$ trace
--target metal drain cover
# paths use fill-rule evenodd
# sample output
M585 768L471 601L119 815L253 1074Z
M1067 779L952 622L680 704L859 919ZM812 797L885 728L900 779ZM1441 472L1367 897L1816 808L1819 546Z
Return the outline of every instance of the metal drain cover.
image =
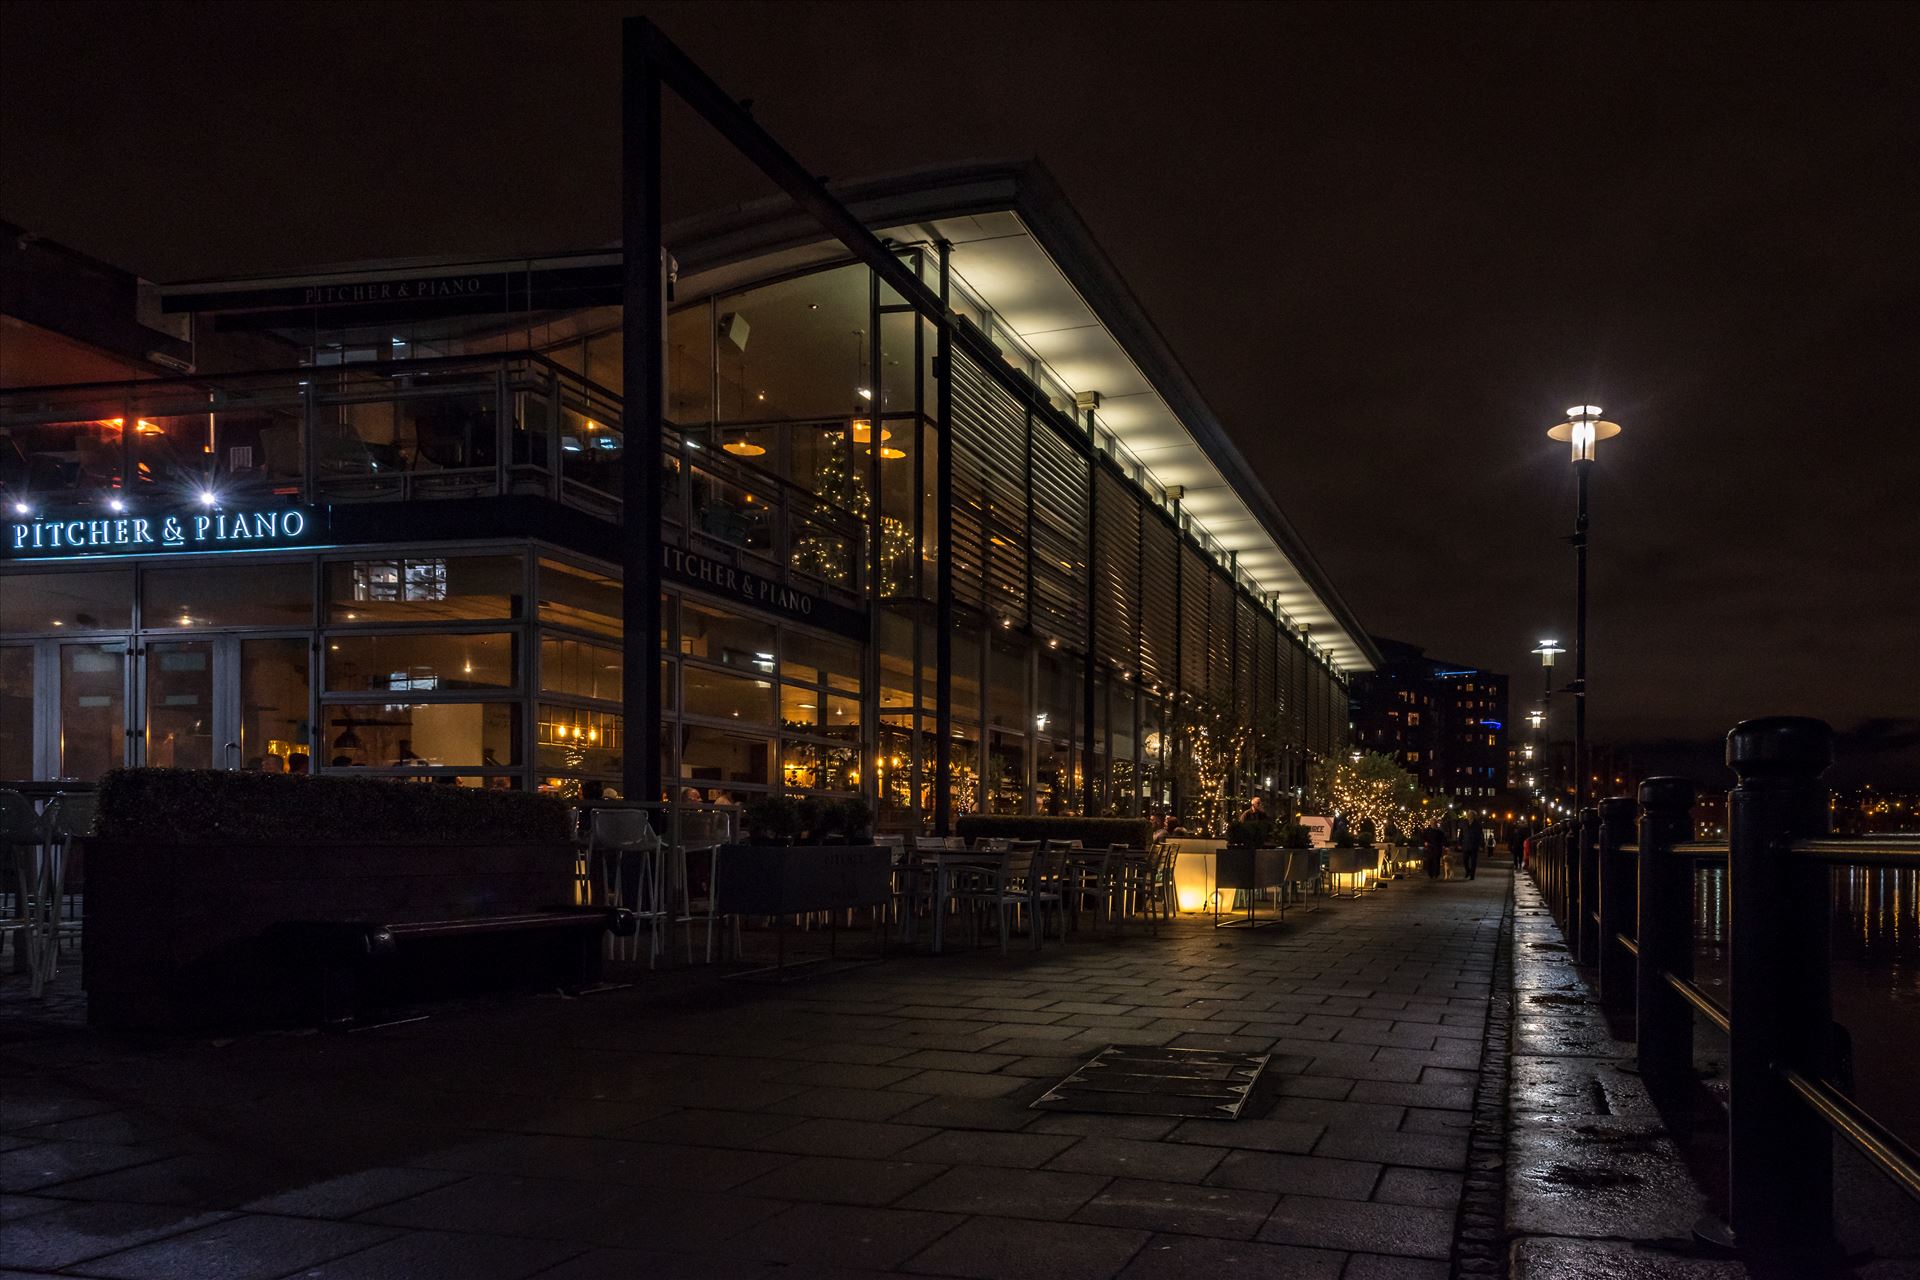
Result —
M1195 1049L1109 1046L1031 1104L1032 1109L1078 1112L1237 1120L1255 1081L1270 1061L1270 1056Z

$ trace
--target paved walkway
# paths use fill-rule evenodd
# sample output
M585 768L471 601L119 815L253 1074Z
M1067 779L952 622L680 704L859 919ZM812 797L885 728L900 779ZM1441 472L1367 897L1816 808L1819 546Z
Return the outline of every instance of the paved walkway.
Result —
M130 1043L70 1030L14 1039L0 1054L0 1269L106 1277L512 1278L839 1277L893 1273L1005 1280L1103 1280L1222 1274L1375 1280L1446 1276L1455 1234L1491 977L1510 877L1494 867L1473 882L1400 882L1251 933L1178 923L1155 939L1085 940L1002 961L994 952L900 959L785 989L745 989L687 970L582 1000L517 997L370 1033ZM1043 1113L1027 1104L1099 1048L1114 1043L1253 1050L1274 1055L1242 1119L1233 1122Z

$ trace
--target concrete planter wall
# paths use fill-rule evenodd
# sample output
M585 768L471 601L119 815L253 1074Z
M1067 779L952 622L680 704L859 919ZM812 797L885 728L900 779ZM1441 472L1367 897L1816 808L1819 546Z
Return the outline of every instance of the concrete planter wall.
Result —
M573 904L575 892L573 850L565 843L168 843L134 839L86 840L87 890L82 960L90 1023L111 1028L182 1028L270 1012L280 978L258 944L261 933L274 923L308 920L352 920L393 923Z

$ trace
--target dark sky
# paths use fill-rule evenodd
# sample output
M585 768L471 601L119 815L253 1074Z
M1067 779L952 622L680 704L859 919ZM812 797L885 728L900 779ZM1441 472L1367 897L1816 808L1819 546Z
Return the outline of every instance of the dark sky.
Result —
M644 9L818 173L841 177L970 158L1034 154L1049 165L1366 626L1448 658L1512 671L1517 694L1537 690L1536 636L1570 633L1572 481L1564 449L1543 434L1569 404L1600 403L1627 431L1602 447L1594 479L1593 724L1607 738L1715 737L1739 717L1778 712L1819 714L1846 728L1880 717L1887 779L1920 771L1920 88L1920 21L1913 6L1600 6L646 5L18 5L0 8L0 215L161 281L385 256L542 251L616 238L619 16ZM670 215L767 191L684 118L671 131Z

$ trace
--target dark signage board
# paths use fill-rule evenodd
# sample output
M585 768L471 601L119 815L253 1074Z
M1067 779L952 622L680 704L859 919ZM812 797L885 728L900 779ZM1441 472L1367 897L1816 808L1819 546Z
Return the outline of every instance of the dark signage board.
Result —
M77 512L14 515L5 522L0 544L0 558L17 561L61 558L297 548L318 545L326 540L326 510L290 504L252 508L186 507L171 509L131 509L102 516L98 508Z
M662 548L662 579L802 623L834 632L865 642L869 621L862 611L831 602L757 573L670 544Z
M163 296L162 308L167 314L217 312L221 328L252 329L316 323L340 325L462 314L509 313L550 308L574 308L616 304L621 300L622 270L617 262L567 266L546 266L516 271L458 271L354 280L316 281L223 289L200 289Z

